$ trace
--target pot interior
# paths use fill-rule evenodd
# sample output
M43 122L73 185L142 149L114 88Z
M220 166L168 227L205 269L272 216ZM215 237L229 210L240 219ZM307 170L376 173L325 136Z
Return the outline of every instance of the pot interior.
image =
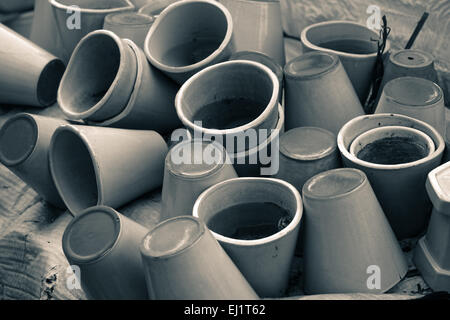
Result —
M182 67L195 64L205 59L218 49L225 38L229 27L227 19L223 11L214 4L200 3L189 3L172 8L166 15L159 17L159 24L154 25L155 29L149 40L148 51L153 58L162 64L171 67Z
M61 80L63 76L65 70L65 66L61 60L55 59L47 64L47 65L40 74L37 86L37 90L36 92L38 100L43 106L48 106L55 103L57 95L58 88Z
M72 131L65 130L56 133L53 143L50 155L52 158L52 173L59 192L65 203L72 213L77 213L86 208L94 206L98 204L98 188L94 166L89 150L80 137Z
M272 181L255 181L257 180L243 181L235 180L224 184L219 188L213 190L207 193L200 203L198 209L198 216L203 219L210 230L225 237L238 240L254 240L268 237L280 231L290 224L294 217L297 210L297 202L295 197L291 191L285 186Z

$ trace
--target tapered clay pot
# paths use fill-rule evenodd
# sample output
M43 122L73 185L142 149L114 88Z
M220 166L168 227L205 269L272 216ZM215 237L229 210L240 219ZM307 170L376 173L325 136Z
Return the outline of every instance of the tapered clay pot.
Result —
M120 129L83 126L65 125L57 129L52 138L50 149L50 169L57 188L67 207L73 215L77 215L86 208L97 205L104 205L116 208L162 185L165 156L167 152L167 145L159 134L153 131Z
M137 65L136 56L131 48L113 32L105 30L98 30L90 33L83 38L77 46L71 58L58 90L58 104L65 115L70 119L88 119L94 121L102 121L118 115L126 107L133 90L137 75Z
M29 10L33 8L34 0L2 0L0 4L0 12L5 13L19 12Z
M121 38L128 39L132 40L135 43L141 48L144 49L144 44L145 38L149 30L155 19L151 16L140 14L136 12L121 12L115 13L108 14L105 18L104 22L103 29L112 31Z
M406 274L408 267L406 260L391 228L365 174L361 170L350 168L343 168L323 172L313 177L306 182L302 192L305 212L304 261L304 291L308 294L347 293L355 292L362 293L381 293L387 291L400 281Z
M84 211L70 222L63 235L62 244L64 253L70 264L78 267L80 271L79 278L82 287L88 298L98 300L147 300L148 296L143 267L138 247L148 230L144 227L109 207L101 206L95 206Z
M59 56L67 63L79 41L90 32L100 29L102 29L105 16L114 12L128 11L134 9L133 4L128 0L79 0L75 2L71 0L49 0L52 6L58 32L63 45L63 49Z
M313 24L302 30L300 38L305 50L312 51L310 50L332 53L338 55L350 79L361 102L364 103L368 95L371 86L372 74L376 62L377 54L377 41L372 41L372 39L379 39L378 33L369 29L365 26L352 21L326 21ZM386 41L385 54L390 50L390 41Z
M155 130L163 134L167 133L176 128L181 126L181 122L177 116L174 105L175 96L178 90L178 86L158 70L149 64L143 51L134 43L130 40L126 39L124 41L132 50L137 60L137 74L133 89L129 100L126 106L120 113L113 117L102 121L87 121L87 123L92 125L113 127L135 129L144 129Z
M30 186L37 192L47 201L53 205L60 208L66 208L55 186L50 173L48 158L49 147L51 138L54 132L59 126L68 123L64 120L22 113L14 116L7 120L0 129L0 162Z
M379 102L376 109L375 113L394 113L406 115L423 121L431 125L444 137L446 132L444 97L442 89L438 85L431 81L426 79L413 77L400 77L390 81L385 85Z
M285 56L280 1L276 0L219 0L231 13L234 28L233 35L235 43L236 51L255 51L263 53L272 58L283 67L285 63Z
M433 210L426 235L420 239L415 250L414 261L416 266L429 286L436 291L446 291L450 292L450 195L448 185L448 179L450 163L446 163L429 172L426 184L426 188L429 196L433 204Z
M231 15L225 7L216 1L196 0L189 0L176 2L170 5L160 14L148 33L144 46L147 57L152 64L180 84L184 83L191 76L208 66L227 60L232 52L232 39L233 27Z
M52 7L49 0L35 0L34 15L32 23L30 36L29 39L36 44L54 55L60 57L64 49L62 45L62 41L59 34L57 30L56 21L54 16Z
M224 251L203 222L196 218L189 216L180 216L163 221L151 230L142 241L140 249L146 272L147 285L150 298L158 300L251 300L258 299L257 295L239 270Z
M198 132L202 135L215 136L226 148L229 153L241 152L257 146L260 142L258 130L264 129L269 130L275 128L278 118L278 105L279 83L274 73L267 67L257 62L238 60L225 62L211 66L197 73L184 83L176 96L175 105L178 116L184 125L194 133ZM245 140L245 135L255 135L254 139Z
M156 18L166 7L175 2L180 1L178 0L151 0L153 1L148 1L148 3L141 7L138 11L139 13L154 17Z
M258 62L270 68L276 75L278 79L279 83L279 101L283 107L282 100L284 81L283 82L284 75L282 66L278 63L272 58L262 53L254 51L239 51L232 54L229 60L246 60Z
M200 194L205 190L211 186L225 180L238 177L225 150L222 145L199 140L190 140L175 145L168 153L165 160L165 167L162 194L162 202L161 215L162 219L167 219L172 217L185 215L191 212L194 204Z
M310 52L292 60L285 65L284 70L286 80L285 93L286 129L289 130L293 128L304 126L310 126L323 128L330 131L336 135L344 124L354 117L365 114L361 104L338 56L332 53L324 52Z
M0 41L2 48L0 51L0 103L5 104L18 104L39 107L46 107L52 105L56 100L56 93L65 69L63 62L54 56L12 30L0 24Z
M303 209L300 193L290 184L281 180L269 178L236 178L222 182L211 187L202 193L197 200L193 209L193 215L202 219L222 246L232 259L255 290L262 297L278 297L283 295L287 287L291 263L298 237L298 233Z
M404 115L390 114L374 114L355 118L343 126L338 135L338 147L345 166L360 169L366 173L378 199L396 235L400 239L416 236L425 229L430 214L431 206L425 190L425 183L428 172L440 165L445 145L443 138L435 129L425 122ZM387 126L399 126L413 128L422 132L432 139L436 150L429 155L412 162L392 164L380 164L362 160L349 152L349 148L355 138L372 129Z

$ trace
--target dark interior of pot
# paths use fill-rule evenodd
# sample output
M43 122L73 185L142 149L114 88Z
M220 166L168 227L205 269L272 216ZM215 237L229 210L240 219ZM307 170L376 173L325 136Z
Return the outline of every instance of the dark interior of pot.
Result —
M64 130L56 133L50 155L52 159L52 171L54 180L65 203L72 213L78 213L84 209L98 204L98 189L94 165L88 149L80 137L73 132Z
M269 104L272 98L274 86L272 80L269 75L254 65L240 63L223 65L216 69L204 73L191 82L184 92L181 102L181 109L190 122L200 121L203 128L224 130L241 126L249 123L257 118L262 114Z
M170 67L182 67L192 65L205 59L218 49L224 40L229 27L226 17L222 11L217 7L208 3L190 3L186 5L181 5L169 12L158 25L150 39L149 45L148 49L152 57L160 63Z
M106 94L117 75L120 66L121 56L119 48L116 42L110 36L103 34L98 34L85 40L78 50L72 57L63 82L60 89L60 98L66 107L73 112L80 113L88 110L97 104Z
M128 7L130 5L124 0L94 0L96 1L88 0L79 0L75 1L71 0L57 0L58 3L68 6L76 5L80 7L82 9L108 9Z
M38 100L41 105L46 106L52 105L56 101L56 97L58 89L60 82L65 70L65 65L60 59L56 59L47 64L47 65L42 71L38 81L37 88L37 96Z

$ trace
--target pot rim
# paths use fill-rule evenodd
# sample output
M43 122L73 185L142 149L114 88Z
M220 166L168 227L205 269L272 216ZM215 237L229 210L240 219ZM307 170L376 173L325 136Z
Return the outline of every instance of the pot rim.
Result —
M437 130L430 125L424 122L411 117L392 113L379 113L381 114L362 115L354 118L346 123L340 130L337 136L337 144L341 155L353 163L361 167L379 170L400 170L425 164L443 154L445 144L442 136L438 132ZM432 132L432 136L426 133L433 141L435 145L435 151L423 158L416 161L401 164L391 165L385 165L372 163L364 161L351 154L349 151L350 143L348 149L344 143L344 136L352 125L364 119L375 119L379 118L382 119L388 117L396 117L407 121L412 125L417 125L426 128ZM399 126L411 127L406 125L396 124ZM416 126L414 128L423 132L421 129ZM363 133L368 131L368 130L361 132ZM393 125L385 125L388 126L395 126Z
M123 11L126 9L134 10L136 8L130 0L119 0L124 3L122 4L125 6L106 9L81 8L78 10L82 13L97 14L111 13L114 12ZM69 6L61 3L57 0L50 0L50 4L54 7L65 11L71 7Z
M272 70L263 64L257 62L246 60L234 60L220 63L207 67L190 77L180 88L175 98L175 109L182 123L189 129L212 135L225 135L238 134L248 129L257 127L267 119L268 115L274 111L278 104L279 84L278 78ZM227 68L228 65L249 65L258 68L266 74L271 80L273 87L271 97L266 107L258 117L244 125L229 129L211 129L198 126L188 119L182 107L182 99L188 87L196 80L204 75L204 74L216 69ZM180 2L190 1L188 0L184 0Z
M128 54L130 54L132 63L137 63L135 61L138 59L134 56L133 51L125 42L112 31L100 29L89 33L81 39L74 50L60 83L57 94L57 100L59 106L67 117L74 120L85 119L93 115L102 108L104 104L108 101L117 85L119 81L128 70L124 57ZM81 112L76 112L67 107L62 101L62 86L61 84L67 81L68 74L67 70L73 68L75 60L73 59L80 49L83 43L98 35L105 35L111 38L116 43L120 56L120 60L118 69L113 81L110 85L107 91L99 101L86 110ZM136 78L138 72L136 64Z
M378 37L378 34L374 31L368 28L362 24L352 21L340 20L330 20L312 24L303 29L300 34L300 39L303 45L313 50L317 51L321 51L335 54L341 57L345 57L355 59L361 59L374 58L378 55L376 51L372 53L368 54L362 54L348 53L331 49L324 48L314 44L310 42L307 36L308 31L314 28L319 26L338 25L342 25L346 24L364 28L371 32ZM390 49L390 42L388 39L386 42L384 53L387 53Z
M175 74L185 73L190 72L210 63L219 56L232 40L233 28L232 16L225 6L218 2L210 0L184 0L175 2L166 7L158 16L150 28L144 42L144 50L148 59L154 66L163 71ZM185 66L177 67L170 66L162 63L153 57L153 56L149 50L150 39L153 35L166 16L178 7L191 4L192 3L199 3L214 6L220 10L226 18L227 24L227 28L226 33L219 47L204 59L193 64Z
M253 181L257 183L264 182L262 183L267 183L283 185L295 198L297 205L296 210L290 223L284 228L276 233L264 238L252 240L245 240L235 239L221 235L211 230L210 231L218 241L232 245L247 247L265 245L281 239L291 232L301 223L301 219L303 215L303 203L299 191L291 184L283 180L275 178L253 177L238 177L223 181L214 185L202 192L194 204L192 212L193 216L203 220L203 219L199 217L198 212L200 204L211 192L216 192L225 185L230 184L238 184L242 181L243 182Z
M78 211L72 211L73 207L72 205L68 205L66 200L66 193L61 192L61 188L59 180L55 178L56 174L55 173L53 156L54 150L54 146L57 136L62 132L67 131L73 134L79 138L85 147L89 154L92 165L94 170L97 189L97 203L93 206L99 206L103 205L104 195L104 190L102 182L100 178L101 174L100 167L88 140L82 131L83 130L77 127L86 127L88 126L78 125L66 124L62 125L56 129L51 139L49 150L49 164L51 175L58 192L67 208L72 215L76 216L88 208L84 208Z

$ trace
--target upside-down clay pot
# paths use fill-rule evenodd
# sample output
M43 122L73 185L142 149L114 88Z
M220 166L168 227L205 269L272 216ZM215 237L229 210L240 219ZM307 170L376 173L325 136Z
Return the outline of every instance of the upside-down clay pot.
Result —
M56 93L65 69L63 62L56 57L15 32L4 25L0 24L0 41L1 45L0 56L0 103L5 104L18 104L39 107L46 107L52 105L56 100Z
M311 178L304 184L302 192L305 212L304 231L304 291L308 294L349 293L353 292L364 293L381 293L387 291L399 282L406 274L408 270L408 265L401 249L365 174L361 170L350 168L342 168L323 172ZM378 281L373 281L370 275L377 276L374 272L378 272Z
M444 95L442 89L435 83L426 79L414 77L400 77L390 81L384 86L382 94L376 109L374 113L393 113L406 115L423 121L431 125L444 137L446 132L445 108L444 101Z
M336 135L345 123L356 116L363 115L364 111L361 104L338 56L332 53L324 52L311 52L302 55L288 62L284 68L284 72L286 81L285 88L285 100L286 122L285 126L287 130L298 127L306 126L319 127L330 131Z
M450 163L445 163L429 173L426 185L427 191L433 204L433 210L426 235L419 240L415 250L414 263L421 273L424 279L431 288L436 291L446 291L450 292L450 199L448 179Z
M53 205L60 208L66 208L56 188L50 173L48 157L49 147L51 138L54 132L59 126L68 123L64 120L22 113L20 113L8 119L3 125L0 130L0 162L30 186L46 200Z
M117 115L102 121L87 121L87 123L92 125L123 128L134 129L142 129L155 130L163 134L168 133L172 130L181 126L181 122L177 116L174 105L175 96L178 90L177 84L172 81L156 68L149 64L143 51L135 43L127 39L122 40L131 48L137 60L137 74L133 89L129 100L124 109Z
M150 298L157 300L254 300L259 298L248 282L205 225L200 219L189 216L179 216L164 221L156 226L146 235L141 244L140 249Z
M144 49L144 42L149 29L153 23L155 19L151 16L140 14L136 12L120 12L116 13L108 14L105 18L104 22L103 29L112 31L121 38L125 39L129 39L136 43L140 48Z
M182 123L195 134L214 136L224 145L229 153L241 152L257 146L260 141L258 131L262 129L271 130L276 126L278 118L278 105L279 83L275 75L268 67L256 62L241 60L220 63L206 68L196 74L184 83L177 94L175 102L176 111ZM245 135L254 134L255 138L245 142ZM235 143L235 138L242 143Z
M136 56L130 46L111 31L103 30L98 30L90 33L81 40L75 49L60 84L57 97L59 106L67 118L75 120L86 119L94 121L102 121L118 115L126 106L133 90L137 74L137 65Z
M431 204L426 193L425 184L428 172L440 165L445 145L442 136L430 125L422 121L407 116L395 114L376 114L361 116L351 120L343 126L337 137L338 147L342 157L343 163L346 167L358 168L365 172L386 215L398 239L402 239L415 236L424 230L428 221L431 208ZM415 153L409 154L405 152L396 155L398 162L394 164L388 158L394 152L384 152L376 147L373 156L386 156L387 161L383 163L374 163L370 157L363 160L351 153L350 148L354 140L366 132L373 129L388 126L399 126L413 128L420 131L432 139L435 149L432 153L416 157ZM404 162L407 156L413 156L414 161ZM397 150L401 144L391 150Z
M371 86L372 76L377 57L377 42L371 39L379 39L378 33L358 23L349 21L326 21L313 24L302 30L300 37L303 46L306 51L319 51L331 53L338 55L350 79L361 102L364 103L368 95ZM386 41L385 54L390 50L390 41Z
M238 177L236 173L223 146L217 143L212 143L200 140L192 140L182 142L174 146L166 156L161 205L161 219L167 219L172 217L185 215L191 212L194 204L200 194L205 190L211 186L225 180Z
M143 266L138 248L148 230L144 227L109 207L101 206L94 206L84 211L70 222L65 230L62 241L63 251L70 264L78 267L80 272L79 277L82 288L87 295L89 299L102 300L148 300L148 295Z
M97 205L105 205L115 208L119 207L149 191L161 186L163 177L164 161L167 151L167 145L161 136L154 131L121 129L84 126L66 125L58 128L53 135L50 148L50 168L56 186L67 207L73 215L77 215L86 208Z
M71 0L49 0L52 6L58 32L63 46L59 56L65 62L69 61L72 53L80 40L89 33L98 29L102 29L105 16L114 12L128 11L134 9L133 4L128 0L79 0L75 2Z
M165 73L174 80L181 84L193 75L208 66L227 60L231 54L233 49L232 37L233 31L233 25L231 15L225 7L216 1L196 0L177 1L163 10L151 27L144 44L145 52L151 64Z
M303 207L300 194L292 185L282 180L270 178L235 178L222 182L211 187L202 193L197 200L193 209L193 215L203 220L212 233L235 263L260 297L279 297L283 295L287 287L291 264L297 242Z
M279 65L284 66L285 62L285 56L280 1L276 0L218 0L230 11L233 21L233 25L234 29L233 34L236 51L255 51L260 52L274 59Z

